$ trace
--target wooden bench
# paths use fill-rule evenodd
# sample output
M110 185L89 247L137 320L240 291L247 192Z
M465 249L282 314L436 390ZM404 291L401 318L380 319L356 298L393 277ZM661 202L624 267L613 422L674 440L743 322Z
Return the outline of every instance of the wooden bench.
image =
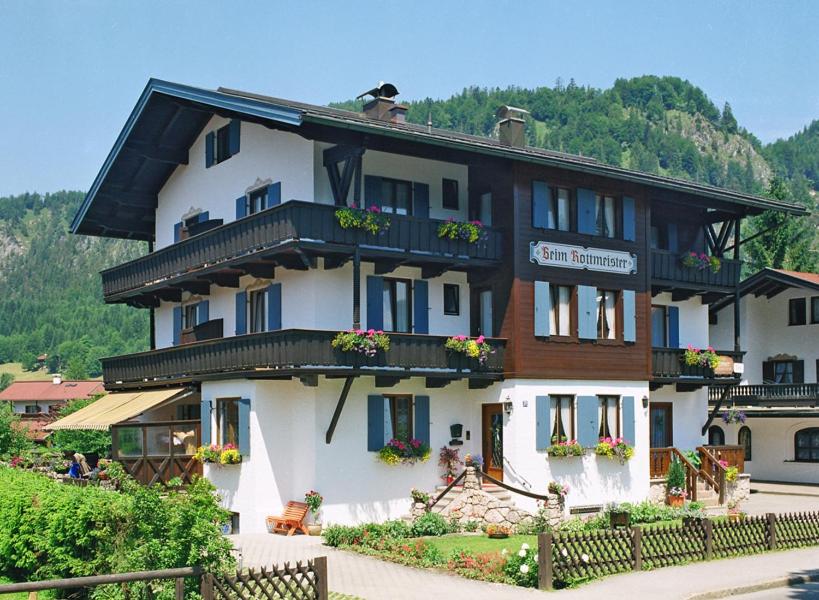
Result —
M272 533L285 533L289 536L294 535L297 530L307 535L308 531L304 521L307 515L309 508L304 502L289 501L280 516L268 516L266 520L268 529Z

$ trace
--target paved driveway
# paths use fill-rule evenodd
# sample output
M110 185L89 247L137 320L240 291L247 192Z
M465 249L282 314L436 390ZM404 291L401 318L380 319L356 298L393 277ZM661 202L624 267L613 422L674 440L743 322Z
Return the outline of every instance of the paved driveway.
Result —
M752 493L749 499L742 503L741 509L748 514L757 515L769 513L815 512L819 510L819 486L760 483L752 481L751 486Z

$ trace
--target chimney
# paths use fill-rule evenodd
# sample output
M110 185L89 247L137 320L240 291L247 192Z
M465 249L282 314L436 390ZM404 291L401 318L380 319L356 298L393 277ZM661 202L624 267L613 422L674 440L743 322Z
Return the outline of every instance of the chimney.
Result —
M61 374L54 374L52 378L52 383L55 385L60 385L62 382L62 378Z
M499 120L498 125L498 138L501 144L516 147L525 147L524 124L524 116L530 113L524 109L507 106L502 106L496 111L496 116Z
M382 81L374 88L357 96L358 100L368 95L374 97L364 105L363 110L364 114L371 119L395 123L404 123L406 119L407 106L395 103L394 97L399 93L397 89L394 85Z

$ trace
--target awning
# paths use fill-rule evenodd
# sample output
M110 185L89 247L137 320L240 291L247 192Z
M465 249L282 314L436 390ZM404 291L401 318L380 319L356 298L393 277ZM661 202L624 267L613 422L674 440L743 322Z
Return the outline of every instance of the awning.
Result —
M171 400L178 400L194 393L185 387L159 390L124 393L112 393L104 396L87 406L48 425L45 429L50 430L108 430L110 426L130 419L145 411Z

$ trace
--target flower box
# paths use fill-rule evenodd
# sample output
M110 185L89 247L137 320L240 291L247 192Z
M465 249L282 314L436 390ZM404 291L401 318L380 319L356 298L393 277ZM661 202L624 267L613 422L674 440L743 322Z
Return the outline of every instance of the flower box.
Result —
M412 439L407 442L393 438L378 452L377 457L379 461L391 466L402 464L413 464L417 462L425 462L430 458L431 450L428 445L416 439Z
M223 465L229 465L240 464L242 461L242 457L237 448L231 444L226 444L225 446L213 445L199 447L193 458L205 464L213 464L218 466Z
M713 348L709 346L706 350L702 350L689 345L683 354L682 359L685 365L693 367L700 367L714 369L719 365L720 360Z
M599 456L604 456L612 459L616 458L623 464L634 456L634 448L621 438L615 438L605 437L600 439L595 448L595 454Z
M709 256L704 253L698 253L694 251L689 251L681 256L680 260L683 266L689 268L695 268L698 270L709 270L713 273L717 273L721 268L721 262L719 258L714 256Z
M355 329L337 333L331 343L332 347L340 350L344 352L357 352L369 357L375 356L379 350L384 351L389 350L390 344L390 338L381 330L368 329L370 330Z
M449 351L462 354L470 358L477 359L480 365L484 365L488 360L489 356L494 352L489 344L485 341L485 337L482 335L474 339L461 335L448 338L445 343L445 348Z
M552 444L546 448L547 455L554 458L576 456L583 456L585 453L585 449L575 440L564 441L556 442L554 439Z
M378 206L374 205L366 209L358 208L354 205L350 207L339 208L335 213L335 216L340 226L344 229L357 228L375 235L384 232L389 228L391 223L389 218L383 214Z
M437 236L442 239L459 240L463 240L473 244L483 240L487 237L483 224L478 220L462 222L450 219L438 226Z

